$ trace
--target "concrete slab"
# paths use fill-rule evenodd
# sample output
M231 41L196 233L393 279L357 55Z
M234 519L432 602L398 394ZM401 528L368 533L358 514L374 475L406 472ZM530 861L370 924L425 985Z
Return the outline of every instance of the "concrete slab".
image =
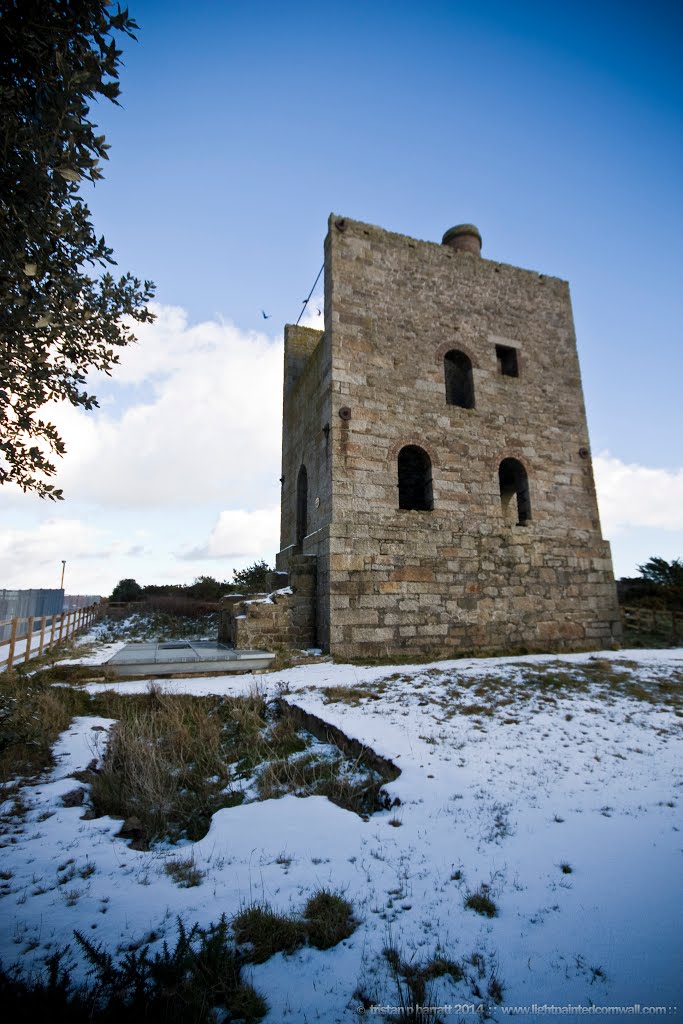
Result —
M274 653L256 650L237 650L216 641L175 641L153 642L131 642L110 658L106 665L119 676L165 675L212 672L245 672L258 671L269 667L275 657Z

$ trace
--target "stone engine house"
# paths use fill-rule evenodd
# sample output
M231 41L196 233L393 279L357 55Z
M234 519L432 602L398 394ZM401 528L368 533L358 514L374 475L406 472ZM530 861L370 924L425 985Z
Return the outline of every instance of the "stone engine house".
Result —
M568 284L560 279L480 258L480 233L470 224L447 230L441 244L419 241L332 214L325 244L324 332L291 325L285 328L281 541L277 570L289 573L295 595L302 579L298 613L315 643L338 657L449 656L467 652L598 648L612 644L621 632L610 550L601 535ZM304 595L310 612L299 609Z

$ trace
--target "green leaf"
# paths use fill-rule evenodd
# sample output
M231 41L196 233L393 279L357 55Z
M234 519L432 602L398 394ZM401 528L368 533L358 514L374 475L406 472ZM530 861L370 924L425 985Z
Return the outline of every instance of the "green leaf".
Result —
M68 167L59 167L55 170L61 177L70 182L79 182L83 176L77 171Z

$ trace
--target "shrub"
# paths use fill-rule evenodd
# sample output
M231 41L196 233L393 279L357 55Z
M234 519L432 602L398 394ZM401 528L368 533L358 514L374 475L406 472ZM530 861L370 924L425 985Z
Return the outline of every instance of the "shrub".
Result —
M233 577L234 585L238 591L247 593L264 592L267 588L267 575L271 571L266 561L262 560L256 562L242 570L233 570Z
M143 596L143 588L133 579L122 579L117 584L113 590L109 600L113 602L117 602L127 603L141 600Z
M239 958L228 942L228 925L224 916L205 930L195 924L189 931L178 919L178 939L173 949L164 943L161 951L150 957L149 946L127 953L119 961L76 931L76 938L90 965L94 983L74 988L69 985L69 970L63 965L69 952L64 950L47 959L47 978L25 981L16 973L0 972L0 996L4 1012L11 1021L26 1018L86 1024L94 1020L107 1024L116 1024L123 1019L129 1024L215 1024L218 1015L255 1024L267 1013L267 1004L251 986L242 981Z

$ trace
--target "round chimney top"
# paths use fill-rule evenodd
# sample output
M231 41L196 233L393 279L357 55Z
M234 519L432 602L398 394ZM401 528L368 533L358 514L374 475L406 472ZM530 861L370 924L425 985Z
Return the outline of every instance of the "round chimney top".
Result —
M481 256L481 251L482 239L477 227L471 224L461 224L453 227L446 231L442 239L442 243L457 251L467 252L476 256Z

